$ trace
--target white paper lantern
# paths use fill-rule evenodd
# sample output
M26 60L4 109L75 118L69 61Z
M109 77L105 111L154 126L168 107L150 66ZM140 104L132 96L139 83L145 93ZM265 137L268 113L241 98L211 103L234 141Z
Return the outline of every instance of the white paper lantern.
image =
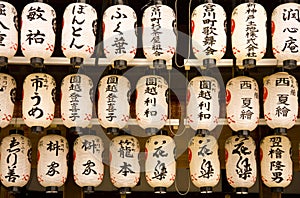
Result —
M266 137L262 140L260 145L261 171L261 176L263 183L267 186L271 188L285 188L291 183L293 175L293 163L291 157L291 143L288 137L281 135L272 135Z
M131 88L129 80L126 77L118 75L110 75L102 78L99 83L98 88L98 118L101 125L105 128L107 128L108 132L114 132L114 129L121 129L126 126L129 119L130 108L129 101L130 90Z
M12 119L13 116L14 106L16 94L16 83L15 79L11 76L3 73L0 73L0 102L1 100L0 107L0 126L1 128L5 128L9 124Z
M166 189L170 187L174 183L176 174L176 170L175 151L176 146L174 140L170 137L166 135L156 135L151 137L146 141L145 150L146 154L145 169L145 174L147 183L153 188L155 193L166 193Z
M88 4L84 3L72 3L66 7L63 17L62 37L61 46L63 52L66 57L70 59L74 57L79 57L85 59L90 58L94 51L95 45L96 34L97 24L97 12L93 7Z
M236 194L245 194L248 192L248 188L252 187L256 181L257 173L255 153L256 146L254 141L249 135L248 137L244 136L238 137L240 136L232 136L226 140L225 145L225 151L226 171L226 175L228 183L234 188L236 188Z
M15 54L18 48L18 19L17 12L14 6L9 3L4 1L0 1L0 9L1 7L0 15L0 19L1 23L0 30L1 34L0 35L0 55L9 59L13 57Z
M220 105L219 104L219 93L220 89L217 80L211 77L205 76L196 77L191 80L188 86L187 101L187 118L188 124L193 130L204 129L210 131L214 129L217 125L219 116Z
M146 129L146 132L149 133L154 134L165 125L167 119L168 111L168 102L167 104L168 96L168 85L166 81L163 77L154 75L147 75L149 76L144 76L139 79L136 86L136 117L138 125L144 129Z
M191 180L196 187L200 188L200 191L206 193L212 193L212 187L215 187L219 183L220 179L220 164L218 152L218 143L214 136L206 135L205 137L197 136L193 137L190 142L188 147L189 161L190 174Z
M55 80L52 76L44 73L34 73L27 76L24 81L23 86L23 100L22 111L24 123L29 127L42 127L46 128L51 124L54 118L55 102L56 85ZM39 129L36 130L39 131Z
M272 19L272 45L273 53L277 60L285 62L282 63L288 67L293 68L297 66L296 61L300 61L299 51L300 41L300 33L299 35L300 27L300 20L299 15L300 5L297 3L286 3L276 7L273 11L271 21Z
M74 167L73 171L74 175L74 180L77 185L84 188L91 187L97 187L102 183L104 174L104 167L102 161L102 153L104 149L102 141L100 137L93 135L84 135L79 137L75 140L73 149L74 149L73 153Z
M140 177L140 168L138 156L140 151L140 148L138 140L135 137L127 135L121 135L113 138L110 144L110 178L112 183L115 187L119 188L120 192L126 194L130 193L130 189L136 186L139 181Z
M37 173L38 182L48 191L48 189L54 192L57 192L57 188L62 186L65 182L67 178L68 169L67 162L67 157L69 146L68 148L68 143L65 137L61 136L59 131L49 132L48 130L48 135L44 136L39 140L38 145ZM56 134L49 134L55 132Z
M232 51L238 62L243 62L243 65L250 67L255 66L255 61L261 60L266 51L267 41L267 33L266 28L267 14L263 6L257 3L250 2L241 4L234 9L232 13L231 25L232 45ZM251 60L247 64L247 60Z
M1 183L6 187L11 187L13 191L18 191L18 188L25 186L28 182L30 178L31 168L31 143L29 139L20 134L12 134L19 131L14 130L10 131L10 135L3 138L1 144L0 148L1 156L1 166L0 171Z
M193 49L194 54L198 60L203 61L203 65L209 64L212 60L214 65L218 61L223 57L226 51L226 39L227 41L226 32L226 13L220 5L212 3L206 3L202 4L195 8L192 14L192 21L191 21Z
M64 125L69 128L74 127L79 127L86 128L90 123L92 118L93 104L93 83L91 79L87 76L82 74L72 74L67 76L62 80L61 87L61 114L62 120Z
M267 125L272 128L284 128L289 129L294 126L297 119L298 113L298 85L296 79L292 76L285 72L279 72L272 75L268 76L264 78L264 116L266 120Z
M131 61L135 57L137 45L137 34L136 29L137 17L135 11L130 7L126 5L114 5L107 8L103 15L103 40L104 52L109 61L113 63L115 61Z
M143 37L142 35L143 42L143 46L144 54L148 61L152 61L161 60L167 61L171 60L175 53L176 49L176 38L175 29L176 23L175 14L173 10L169 7L165 5L151 5L144 11L142 20L143 28Z
M244 76L241 76L234 78L229 81L226 86L226 101L227 107L226 105L227 117L228 123L232 130L237 131L245 130L249 131L253 131L257 127L259 120L259 91L257 82L252 78Z
M54 9L49 5L45 3L39 2L34 2L26 5L23 10L22 14L21 33L21 47L23 55L28 59L38 57L36 58L46 59L50 58L54 50L55 40L56 18L56 14Z

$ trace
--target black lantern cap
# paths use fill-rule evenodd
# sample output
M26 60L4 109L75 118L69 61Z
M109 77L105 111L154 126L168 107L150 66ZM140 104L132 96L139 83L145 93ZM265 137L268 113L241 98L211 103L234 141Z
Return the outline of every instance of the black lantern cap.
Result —
M238 188L236 188L236 194L248 194L248 188L240 187Z
M2 67L7 66L8 62L8 58L3 56L0 56L0 67Z
M244 59L243 62L243 66L247 68L254 68L256 65L256 60L254 59Z
M34 57L30 59L30 61L31 65L35 68L43 68L44 66L44 59L42 58L36 57Z
M78 66L82 65L84 59L80 57L74 57L70 58L70 63L74 66Z
M46 187L46 192L47 194L54 193L58 193L58 187L54 186L50 186Z
M212 193L213 191L212 192L212 187L200 187L200 193L204 193L202 194L207 193Z
M287 60L283 61L283 67L286 69L295 69L297 66L297 61L295 60Z
M23 130L13 129L9 131L9 135L14 134L24 135L24 131Z
M281 187L272 187L271 190L271 192L278 193L282 193L283 192L283 188Z
M246 137L249 136L250 132L249 130L239 130L238 132L237 130L238 136L242 136Z
M125 0L111 0L110 4L113 5L126 5L127 3L127 1Z
M157 59L153 61L153 67L157 69L167 68L166 67L166 61L167 60Z
M16 194L20 194L21 192L21 188L16 186L11 186L13 187L9 187L8 190L13 193Z
M197 129L196 131L196 135L201 135L199 136L206 137L204 136L209 135L210 132L208 130L204 129Z
M274 134L277 135L287 135L287 129L285 128L275 128L274 130Z
M53 134L57 135L61 135L61 131L59 130L51 129L53 130L47 130L47 135Z
M216 59L208 58L207 59L203 59L203 65L204 67L209 68L216 67Z
M31 131L35 133L38 133L43 131L45 129L43 127L39 126L33 126L32 128L31 126Z
M126 69L127 67L127 61L123 60L118 60L114 61L114 68L116 69L123 70L121 69Z
M126 194L131 194L131 188L129 187L123 187L119 188L119 193L123 195Z
M163 194L167 193L167 188L165 187L155 187L154 189L154 193L157 194Z
M147 135L155 135L158 131L158 129L156 128L146 128L145 131Z
M167 137L168 133L166 130L161 130L163 129L159 130L156 134L157 135L166 135Z
M120 130L119 128L110 127L106 129L108 135L109 134L118 135Z
M83 187L83 192L86 194L90 194L94 193L94 187L92 186L87 186Z

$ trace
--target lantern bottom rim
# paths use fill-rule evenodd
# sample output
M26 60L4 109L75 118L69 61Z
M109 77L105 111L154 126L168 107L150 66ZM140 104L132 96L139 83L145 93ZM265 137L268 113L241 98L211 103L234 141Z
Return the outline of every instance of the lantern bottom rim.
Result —
M281 187L272 187L271 190L271 192L279 193L283 192L283 188Z
M131 194L131 188L129 187L122 187L120 188L119 189L119 193L122 194Z
M31 126L31 131L35 133L38 133L43 131L44 129L44 127L38 126L33 126L32 128Z
M240 187L241 188L236 188L236 194L248 194L248 188Z
M20 187L14 186L10 187L9 186L9 191L15 194L17 194L21 193Z
M165 187L155 187L154 189L154 193L157 194L165 194L167 192L167 188Z
M94 187L92 186L84 186L83 188L83 192L86 194L90 194L94 193Z
M200 193L212 193L213 191L212 192L212 187L200 187Z
M58 193L58 187L56 186L50 186L46 187L46 193L49 194L53 193L54 195L54 193Z

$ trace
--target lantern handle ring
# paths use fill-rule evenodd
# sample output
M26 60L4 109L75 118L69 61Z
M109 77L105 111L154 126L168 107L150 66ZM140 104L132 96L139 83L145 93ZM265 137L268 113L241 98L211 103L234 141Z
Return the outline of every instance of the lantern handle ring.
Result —
M186 191L187 192L182 193L179 191L176 180L175 178L175 184L174 185L176 190L179 195L184 196L188 194L190 190L191 183L190 179L188 179L189 183L188 181L188 187ZM189 174L190 174L188 170L188 176L189 178Z

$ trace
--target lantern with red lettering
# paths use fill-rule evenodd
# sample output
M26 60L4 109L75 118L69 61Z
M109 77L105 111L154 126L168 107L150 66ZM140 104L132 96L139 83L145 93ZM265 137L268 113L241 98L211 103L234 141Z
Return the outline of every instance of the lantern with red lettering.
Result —
M92 118L93 102L93 83L91 79L87 76L83 74L72 74L67 76L62 80L61 87L61 117L64 125L69 128L79 127L86 128L90 123Z
M264 116L266 120L267 125L273 129L278 128L284 128L289 129L294 126L298 115L298 87L296 79L291 75L286 72L278 72L272 75L271 75L264 78Z
M188 86L187 99L187 121L189 126L194 130L203 129L210 131L216 127L218 122L220 105L219 104L219 91L220 89L217 80L211 77L207 76L199 76L201 77L196 77L191 80Z
M1 12L0 16L1 26L0 31L1 31L0 52L0 65L3 66L3 65L7 65L8 59L12 58L15 54L17 52L18 46L18 19L17 12L14 6L7 2L3 1L2 0L0 4L1 8Z
M46 192L51 193L58 193L58 187L61 187L65 183L67 176L68 169L67 164L68 144L66 138L60 135L62 133L58 130L48 130L47 135L42 137L38 143L38 148L37 171L37 177L39 182L42 186L46 188Z
M272 21L272 30L271 28L272 36L272 49L274 55L278 61L283 61L283 67L290 69L297 68L297 61L300 61L299 53L300 39L299 30L300 32L300 21L299 14L300 6L298 3L294 3L290 2L291 3L285 3L276 7L273 11L271 19Z
M248 194L248 188L252 187L256 183L257 171L256 165L255 152L256 146L254 140L250 136L240 135L235 135L227 139L225 143L225 147L226 175L228 183L234 188L236 188L236 194Z
M259 94L258 85L255 79L245 76L241 76L234 78L229 81L226 86L226 105L227 117L228 123L231 129L237 132L242 130L247 131L253 131L257 127L259 119Z
M234 9L232 13L231 25L232 45L232 51L238 62L242 62L244 67L253 67L256 65L256 61L260 60L264 55L266 51L267 39L266 23L267 19L267 14L263 6L253 1L249 1L249 2L241 4Z
M217 61L219 61L224 55L226 51L226 13L220 5L212 3L205 3L195 8L192 14L191 29L192 33L193 49L194 54L198 60L202 61L204 66L208 67L215 66Z
M281 135L279 133L277 134L265 137L261 142L260 146L261 172L261 177L264 184L269 187L275 192L282 192L283 188L287 187L291 183L293 175L293 164L291 156L291 143L288 137Z
M153 61L153 66L156 68L160 68L165 67L167 61L171 60L175 53L176 49L176 31L175 33L176 23L175 14L173 10L166 5L162 5L163 0L154 0L154 5L149 6L144 12L142 20L143 28L143 48L144 54L149 61Z
M190 174L191 180L196 187L200 188L201 193L212 193L212 188L218 184L220 179L220 164L218 152L218 143L214 136L209 135L205 135L199 133L194 137L192 138L189 144L188 150L189 162Z
M153 135L154 134L165 125L167 119L168 111L168 85L166 81L163 77L155 75L148 75L140 78L137 83L136 88L136 116L137 122L139 126L146 130L146 133Z
M99 186L102 182L104 174L104 167L102 161L102 153L104 149L103 144L101 138L95 135L89 135L85 134L77 138L74 143L73 160L74 160L73 167L74 180L77 185L84 188L84 192L89 193L93 192L95 187Z
M56 14L54 9L49 5L45 3L39 2L34 2L26 5L23 10L22 14L21 33L21 46L22 52L26 58L30 60L33 65L42 65L44 60L50 58L54 50L55 41L56 21Z
M89 4L77 2L78 3L73 3L67 6L64 12L63 19L62 35L61 48L64 54L67 58L71 59L71 63L76 64L78 61L79 65L82 61L82 59L90 58L94 51L95 45L96 34L97 24L97 13L95 9L91 6ZM79 60L76 59L79 58Z
M23 86L23 100L22 111L24 123L29 127L32 127L32 131L37 132L41 131L52 123L54 116L55 104L55 100L56 86L55 79L51 76L47 74L43 73L34 73L27 76L24 81Z
M176 174L176 170L175 151L176 147L175 142L172 138L168 136L167 131L159 131L156 136L152 136L146 141L145 150L146 154L145 169L145 174L147 183L154 189L154 193L162 194L166 193L166 189L174 183Z
M25 131L15 130L10 130L10 135L2 139L0 148L1 156L1 166L0 171L1 183L6 187L10 188L11 191L16 192L20 192L19 189L27 184L30 178L31 168L31 143L28 138L23 136Z
M119 189L120 194L131 194L131 188L135 187L139 181L140 177L140 168L138 156L140 151L139 141L135 137L128 135L121 135L112 139L110 145L110 178L113 185Z
M3 128L4 128L9 125L10 121L11 121L13 116L14 106L16 94L16 82L14 78L8 74L0 73L0 90L1 88L0 97L0 102L1 100L0 107L0 127Z
M118 75L109 75L102 78L99 83L98 88L98 118L101 125L102 126L107 129L107 133L112 133L117 134L119 129L121 129L126 126L129 119L129 110L130 112L129 98L131 86L129 81L126 77Z
M135 57L137 45L137 28L136 30L137 17L135 11L130 7L126 5L115 5L108 7L104 13L103 18L103 38L104 52L106 56L110 62L114 63L114 67L119 69L126 68L127 62L133 60L134 56Z

